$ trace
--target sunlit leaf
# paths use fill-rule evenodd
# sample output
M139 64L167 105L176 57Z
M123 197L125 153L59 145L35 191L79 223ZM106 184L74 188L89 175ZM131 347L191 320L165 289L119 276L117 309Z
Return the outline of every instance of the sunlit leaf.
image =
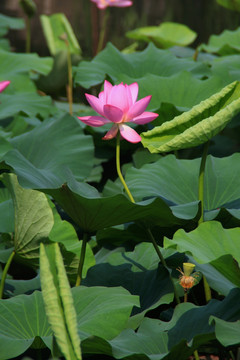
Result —
M158 26L153 26L138 28L134 30L127 32L126 35L128 37L135 40L140 40L148 42L153 42L157 47L162 48L168 48L174 46L186 46L192 43L196 39L197 34L185 25L171 22L163 22Z
M228 9L238 11L240 12L240 1L238 0L217 0L218 4Z
M172 240L165 238L164 241L164 247L169 248L173 248L180 252L189 253L198 263L210 263L227 278L238 286L240 286L240 282L239 277L240 273L239 266L240 262L239 249L240 246L238 241L240 234L239 228L228 229L224 229L221 224L215 221L202 223L198 228L188 233L181 229L177 231ZM226 260L226 255L231 255L236 260L229 262L229 256Z
M56 55L57 52L67 50L67 46L65 41L60 37L65 36L68 43L69 49L71 53L81 54L81 50L79 44L71 26L65 15L62 13L58 13L50 16L45 15L41 15L40 19L43 29L44 34L50 51L52 55Z
M200 49L211 53L215 53L224 56L234 54L239 54L240 52L240 43L239 45L240 37L240 28L237 29L233 31L228 30L224 30L220 35L211 35L209 39L208 44L201 44ZM235 5L237 1L239 1L238 5L238 9L240 12L240 2L239 0L233 0ZM226 3L230 3L230 0L218 0L217 1L221 1Z
M240 110L240 100L239 96L240 92L240 82L234 82L225 87L219 92L213 95L208 99L193 107L190 111L186 112L163 124L147 132L141 134L144 147L147 147L152 152L167 152L196 146L206 142L221 131L227 124Z

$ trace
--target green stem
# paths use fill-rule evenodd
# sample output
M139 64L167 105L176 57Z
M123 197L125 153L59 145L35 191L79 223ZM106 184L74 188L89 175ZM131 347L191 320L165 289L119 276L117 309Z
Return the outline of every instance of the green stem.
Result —
M15 251L13 251L9 257L7 262L4 268L2 275L0 286L0 299L2 299L3 295L5 282L8 271L12 261L15 254Z
M97 51L96 55L97 54L101 51L103 47L104 41L105 36L107 27L108 13L106 9L103 14L103 18L101 26L100 34L99 35L99 39L98 44Z
M160 261L162 264L166 269L169 272L167 265L167 264L160 250L152 233L150 229L148 228L146 229L150 239L160 260ZM177 304L180 304L180 301L175 284L173 279L170 273L169 274L169 276L173 286L175 299L176 299Z
M120 163L120 133L119 131L117 135L116 150L116 162L117 172L121 182L125 189L126 193L127 193L129 198L132 203L136 203L125 181L121 172ZM153 235L150 229L146 227L146 230L152 243L157 254L163 266L169 271L165 260L161 252ZM175 285L170 273L169 274L170 278L173 285L175 298L177 303L179 304L180 302Z
M30 53L31 49L31 26L30 26L31 24L30 17L27 16L26 19L26 53Z
M83 268L85 257L86 251L86 247L89 236L88 233L84 233L82 243L82 245L80 257L78 269L78 273L75 286L79 286L81 282L82 278L82 274Z
M195 350L194 353L195 360L200 360L200 358L197 350Z
M204 222L204 178L205 168L207 156L209 145L209 140L208 142L204 144L204 148L200 166L199 177L198 194L198 198L200 202L201 209L201 213L200 218L198 222L198 226L199 225ZM203 277L205 296L206 302L209 302L211 299L211 291L210 286L209 286L205 277Z
M123 186L129 198L132 203L135 203L135 201L125 181L121 172L120 161L120 133L119 131L117 135L116 150L116 166L118 175Z

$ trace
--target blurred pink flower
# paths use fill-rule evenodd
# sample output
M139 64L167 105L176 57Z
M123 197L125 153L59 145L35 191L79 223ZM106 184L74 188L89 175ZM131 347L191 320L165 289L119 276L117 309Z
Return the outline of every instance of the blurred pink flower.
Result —
M89 126L98 127L102 126L108 123L113 123L113 125L103 138L105 141L114 138L118 133L119 130L122 138L132 143L136 143L141 141L140 135L133 129L124 123L130 122L141 125L148 123L154 120L159 114L145 111L151 99L151 95L145 97L137 102L138 90L138 85L136 82L130 85L124 84L123 83L114 86L107 81L104 82L104 91L100 92L98 97L89 94L85 94L90 105L100 116L91 116L79 117L80 120Z
M1 82L0 83L0 94L10 83L10 81L3 81Z
M95 3L96 3L96 6L100 9L104 9L110 6L113 7L127 7L132 5L132 1L128 0L90 0Z

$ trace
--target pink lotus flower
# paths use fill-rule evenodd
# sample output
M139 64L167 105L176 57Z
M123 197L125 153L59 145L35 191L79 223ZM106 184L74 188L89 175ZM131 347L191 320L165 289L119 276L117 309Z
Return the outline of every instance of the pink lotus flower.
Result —
M145 97L137 102L138 90L138 84L136 83L129 85L121 83L121 84L113 86L107 81L104 82L104 91L100 92L98 97L89 94L85 94L88 101L91 106L100 116L91 116L79 117L80 120L89 126L98 127L102 126L108 123L113 123L113 125L103 138L105 141L114 138L118 133L119 130L122 138L132 143L136 143L141 141L140 135L132 128L126 125L127 122L130 122L141 125L148 123L154 120L158 115L157 113L149 112L145 112L146 109L151 99L151 95Z
M100 9L104 9L110 6L113 7L127 7L132 5L132 1L126 0L90 0L95 3L96 3L96 6Z
M0 94L10 83L10 81L3 81L1 82L0 83Z

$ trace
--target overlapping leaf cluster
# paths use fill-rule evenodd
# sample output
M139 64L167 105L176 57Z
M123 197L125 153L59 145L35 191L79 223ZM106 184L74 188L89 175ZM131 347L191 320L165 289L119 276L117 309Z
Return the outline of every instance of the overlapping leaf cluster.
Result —
M0 153L2 170L0 196L0 260L4 267L10 255L14 253L13 271L7 277L4 290L4 299L0 300L0 360L10 359L26 353L29 347L40 349L46 347L60 357L59 349L54 348L54 319L46 316L44 305L52 295L49 287L55 287L53 310L60 312L61 328L71 338L60 348L65 357L81 358L76 348L80 342L75 334L70 356L65 350L71 342L72 330L69 318L76 324L83 354L104 354L117 359L187 359L197 349L201 352L206 344L211 346L213 352L235 350L240 342L240 312L239 297L240 293L239 246L240 227L239 132L239 89L240 55L237 41L239 29L210 39L209 44L201 47L210 54L198 53L197 61L191 49L174 48L163 50L150 43L144 51L125 54L110 44L91 61L82 61L74 69L75 85L88 88L101 85L106 78L113 83L139 83L140 97L152 95L149 111L159 112L159 118L150 125L155 129L139 127L139 132L143 131L143 144L151 150L154 146L157 152L179 150L179 156L151 153L140 145L122 144L122 154L125 161L126 181L136 201L131 204L116 178L114 164L114 142L103 142L99 139L106 128L93 130L83 126L76 117L80 114L92 115L92 109L75 104L73 116L69 116L62 105L36 89L40 75L48 76L53 66L53 58L41 58L35 54L19 54L11 52L6 39L0 40L0 80L11 80L11 85L0 96ZM198 142L189 135L187 150L182 151L182 127L189 110L195 113L190 120L190 130L197 124L201 128L203 119L208 124L214 116L218 126L217 131L211 131L211 144L206 166L204 198L205 222L198 227L200 212L197 188L202 139ZM194 288L189 302L176 305L169 271L176 285L180 299L184 294L179 284L177 268L187 261L193 262L206 278L214 293L214 299L205 304L202 282ZM76 279L83 233L88 233L91 239L87 247L81 286L69 290L59 255L60 248L69 282L74 285ZM163 149L156 143L161 136L162 124L168 129L173 118L177 125L170 135L180 137L180 146ZM168 270L160 263L149 238L146 228L151 229L162 251ZM28 280L13 275L26 268L34 271L36 276ZM39 276L39 250L41 242L42 277L42 290ZM218 116L220 109L228 109L228 119L222 123L227 115ZM0 36L5 35L7 27L3 21L0 26ZM11 27L21 27L21 21L12 20ZM69 301L64 303L64 293ZM206 105L204 116L201 109ZM210 133L204 128L207 137Z

